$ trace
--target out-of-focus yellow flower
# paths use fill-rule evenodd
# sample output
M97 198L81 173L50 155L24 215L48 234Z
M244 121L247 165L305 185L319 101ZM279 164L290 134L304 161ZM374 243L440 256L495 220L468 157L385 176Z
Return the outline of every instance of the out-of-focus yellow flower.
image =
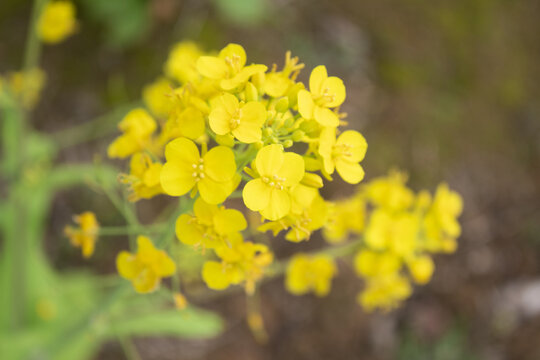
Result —
M163 192L160 182L160 175L162 167L162 163L154 163L149 155L145 153L140 152L133 155L130 162L130 175L120 177L120 181L130 186L129 189L130 194L127 200L136 201L140 199L149 199Z
M72 245L76 247L80 247L82 249L82 253L85 258L89 258L94 252L95 246L98 236L99 228L99 224L94 213L92 212L85 212L74 217L74 222L78 224L77 228L66 226L64 230L65 235L69 238Z
M35 106L39 99L46 80L46 75L44 71L38 68L35 68L30 70L9 73L4 86L8 88L23 107L27 109L31 109Z
M358 131L349 130L342 133L336 140L335 128L325 128L320 134L319 154L323 157L324 171L328 174L332 174L335 168L342 179L351 184L358 184L364 177L364 171L359 162L363 160L367 150L367 143L364 137Z
M409 269L412 277L416 283L421 285L425 284L429 282L433 274L435 265L431 257L427 255L423 255L421 256L415 257L409 260L407 263Z
M447 184L443 183L438 186L431 206L428 210L424 220L424 226L427 240L426 247L431 251L453 252L457 246L455 240L461 233L461 228L457 218L461 214L463 207L463 201L460 195L456 192L450 190Z
M315 67L310 75L309 84L310 91L302 90L298 91L298 109L301 115L307 120L314 119L321 125L327 127L337 127L339 124L339 118L337 114L329 109L337 107L342 104L345 99L346 95L345 87L342 80L337 77L328 77L326 67L322 65Z
M164 71L166 75L182 84L189 82L195 81L200 77L195 66L197 60L203 53L195 42L185 41L175 44L170 52L164 67Z
M171 112L168 120L165 124L160 137L160 142L165 143L172 139L180 137L185 137L194 140L196 140L205 134L205 121L204 114L201 110L194 106L188 106L186 107L174 107Z
M247 227L247 223L243 215L240 211L206 203L202 198L198 198L195 202L193 209L195 217L188 214L183 214L179 216L176 222L176 234L178 239L185 244L204 248L214 248L226 244L231 236L243 230Z
M184 310L188 305L189 304L186 298L182 293L178 292L177 292L173 294L173 296L175 307L179 310Z
M260 177L250 181L246 184L243 190L243 196L244 202L248 208L254 211L258 211L266 218L270 220L277 220L283 217L289 213L291 206L291 197L289 191L290 188L298 184L302 179L304 175L304 160L300 155L288 152L283 152L283 146L276 144L263 147L258 153L255 160L256 170Z
M38 21L37 28L38 34L41 40L46 43L53 44L59 43L74 33L77 27L77 24L75 16L75 6L69 1L51 1L46 5L41 14Z
M137 108L128 113L119 124L118 128L124 133L115 139L108 147L108 156L112 158L125 158L135 153L146 149L151 146L151 137L157 126L155 121L145 109Z
M218 135L226 135L231 133L240 141L246 143L253 143L261 140L262 132L262 126L266 119L266 110L263 104L257 101L250 101L244 104L239 102L236 96L224 92L215 102L209 117L209 123L212 130Z
M348 234L353 234L358 235L363 233L365 227L366 215L366 200L357 194L350 198L332 203L329 204L329 213L328 220L324 226L323 233L326 240L331 243L339 243L347 240Z
M208 78L219 81L219 84L222 89L227 91L232 90L248 81L250 77L258 73L264 73L267 69L266 65L257 64L246 66L246 53L242 46L235 44L230 44L221 50L218 56L203 56L199 57L196 63L196 67L199 73Z
M173 91L170 82L164 78L158 78L156 81L144 87L143 92L143 99L145 104L152 113L154 115L159 118L167 118L173 106L173 102L171 98Z
M179 138L172 141L166 146L165 155L167 161L164 165L161 172L161 185L166 193L173 196L180 196L185 194L194 189L198 190L204 201L210 204L217 204L221 203L231 194L234 189L234 179L236 172L236 165L233 152L230 148L223 146L216 146L201 156L197 147L193 141L185 138Z
M356 255L354 259L354 264L357 274L365 277L372 278L391 275L399 272L401 268L402 262L398 256L389 252L377 252L369 250L361 250Z
M215 248L216 255L221 259L221 262L213 261L208 261L203 265L202 275L203 279L209 288L217 290L221 290L225 289L231 285L244 282L246 291L249 295L254 292L256 282L263 276L265 268L273 262L273 256L268 247L262 244L255 244L251 242L244 242L241 235L238 232L235 236L231 237L229 244L223 245Z
M381 177L371 180L369 184L365 186L365 193L367 198L377 206L387 209L390 211L399 211L408 209L413 203L415 198L413 191L406 187L407 175L397 171L391 171L388 176Z
M324 255L318 255L310 256L303 254L296 254L291 260L287 268L285 284L288 291L295 295L301 295L312 291L319 297L325 296L329 293L331 286L331 281L337 272L337 269L331 257Z
M399 274L392 274L392 275L367 279L365 288L358 296L356 301L368 311L372 311L378 308L387 311L394 309L404 300L410 296L412 289L408 279Z
M383 209L379 208L373 212L371 216L365 232L365 241L368 246L373 249L384 250L389 250L401 256L406 257L411 256L418 246L418 241L420 226L420 219L413 214L405 212L397 214L393 214Z
M121 276L131 281L136 291L140 293L148 293L156 290L159 286L162 278L172 276L176 270L176 266L172 259L167 254L165 251L156 249L150 239L144 236L137 237L138 250L136 254L125 251L120 252L117 257L116 262L118 271Z

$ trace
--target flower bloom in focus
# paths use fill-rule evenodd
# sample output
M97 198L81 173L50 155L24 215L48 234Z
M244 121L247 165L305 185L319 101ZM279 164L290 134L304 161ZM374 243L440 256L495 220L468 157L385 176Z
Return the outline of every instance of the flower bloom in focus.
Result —
M91 257L94 252L99 230L99 224L94 213L92 212L85 212L74 217L74 221L79 225L78 229L71 226L66 226L64 230L65 235L69 238L72 245L76 247L80 247L82 249L82 253L85 258Z
M37 26L38 34L41 40L46 43L53 44L59 43L74 33L77 27L77 24L75 16L75 6L69 1L51 1L45 7L39 18Z
M120 252L117 257L116 262L118 271L121 276L131 281L136 291L140 293L148 293L156 290L159 286L162 278L172 276L176 270L176 266L172 259L167 254L165 251L156 249L150 239L144 236L137 237L138 250L136 254L125 251Z
M270 220L277 220L283 217L289 213L291 206L291 197L289 191L290 188L298 184L304 175L304 161L300 155L288 152L284 152L281 145L275 144L263 147L258 153L255 160L256 171L261 176L250 181L245 185L243 192L243 198L245 203L248 208L254 211L260 211L261 215Z
M198 190L203 200L210 204L218 204L224 201L234 189L234 181L236 169L234 154L230 148L223 146L216 146L201 156L197 147L193 141L185 138L179 138L170 142L165 149L165 155L167 162L165 163L161 172L161 185L166 193L173 196L180 196L185 194L194 189Z

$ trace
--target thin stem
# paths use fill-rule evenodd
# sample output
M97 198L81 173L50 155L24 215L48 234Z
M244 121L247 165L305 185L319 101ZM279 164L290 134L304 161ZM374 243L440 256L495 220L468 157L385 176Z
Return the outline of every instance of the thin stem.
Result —
M127 360L140 360L142 359L139 354L136 347L129 337L125 336L117 336L118 339Z
M24 70L28 71L37 67L38 67L40 55L41 55L41 42L38 37L37 28L37 24L41 13L43 8L48 2L48 0L34 0L30 22L27 35L26 42L24 58Z

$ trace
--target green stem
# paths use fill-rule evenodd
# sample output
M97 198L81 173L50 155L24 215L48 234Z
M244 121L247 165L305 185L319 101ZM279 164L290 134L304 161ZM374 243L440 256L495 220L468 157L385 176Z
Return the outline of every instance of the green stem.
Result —
M35 68L38 66L39 60L41 53L41 42L38 37L37 26L38 21L43 8L48 2L48 0L34 0L30 22L27 35L26 42L24 60L24 70L27 71Z

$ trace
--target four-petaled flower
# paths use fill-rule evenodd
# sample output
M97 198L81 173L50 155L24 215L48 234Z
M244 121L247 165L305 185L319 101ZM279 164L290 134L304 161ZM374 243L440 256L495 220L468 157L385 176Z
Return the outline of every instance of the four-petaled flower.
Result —
M137 253L133 254L124 250L118 254L116 262L118 271L121 276L131 281L136 291L140 293L148 293L156 290L159 286L162 278L172 276L176 270L176 266L172 259L167 254L165 251L156 249L150 239L144 236L139 236L137 239L138 249Z
M181 196L193 189L197 189L204 201L210 204L217 204L222 202L231 194L234 189L236 166L234 154L230 148L223 146L217 146L213 148L201 157L198 149L194 142L185 138L179 138L172 141L166 146L165 155L167 161L163 166L161 173L161 184L164 191L168 194L174 196Z

